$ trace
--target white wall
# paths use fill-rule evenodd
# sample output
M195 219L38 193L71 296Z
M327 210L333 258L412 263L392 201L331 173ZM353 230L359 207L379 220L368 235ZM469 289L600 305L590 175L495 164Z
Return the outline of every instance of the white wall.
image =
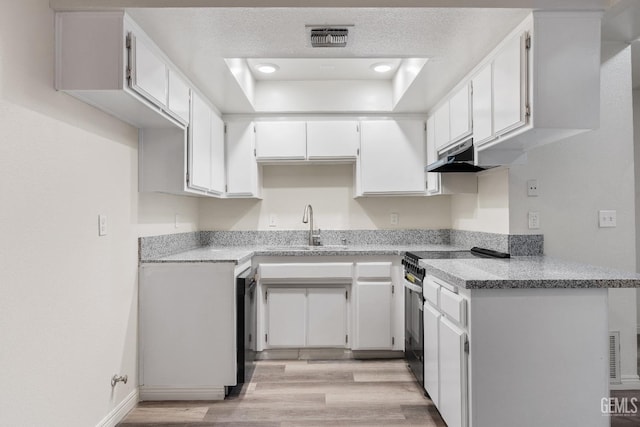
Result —
M0 363L2 367L2 385L0 389L0 426L92 426L99 422L136 387L137 293L137 237L143 232L151 234L174 232L173 217L166 219L162 216L177 211L183 212L184 229L197 229L197 201L173 197L151 197L138 201L137 184L137 130L87 105L53 89L53 14L46 0L24 0L17 2L4 2L0 19L0 234ZM97 237L97 213L108 215L108 236ZM112 390L109 379L114 373L128 374L131 381Z
M632 99L630 47L622 44L604 44L601 74L601 112L599 129L529 151L527 165L511 167L509 185L510 233L540 232L544 234L546 255L636 272L636 239ZM610 290L610 330L621 330L622 372L623 380L632 381L637 380L636 338L636 289ZM598 229L598 212L601 208L617 210L617 228ZM530 209L540 213L540 230L530 231L527 227L527 213ZM526 180L534 178L538 180L540 196L532 198L526 196Z
M301 222L305 205L311 203L314 209L314 226L323 229L341 229L450 228L450 206L448 197L381 197L353 199L353 188L354 178L352 165L309 165L301 166L288 165L284 166L265 166L263 176L263 201L245 200L223 200L203 199L200 204L200 225L203 230L250 230L307 229L308 225ZM390 224L390 215L393 211L399 214L399 223L396 227ZM269 227L269 218L272 214L277 216L277 227Z
M505 168L487 170L478 174L478 194L460 194L451 196L451 206L452 228L457 230L480 231L506 234L510 233L509 226L509 170Z

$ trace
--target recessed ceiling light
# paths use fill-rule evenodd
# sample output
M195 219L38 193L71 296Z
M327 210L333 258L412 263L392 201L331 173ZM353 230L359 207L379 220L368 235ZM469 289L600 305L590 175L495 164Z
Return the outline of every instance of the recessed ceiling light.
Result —
M273 64L259 64L257 68L261 73L270 74L276 72L279 68L277 65Z
M385 73L391 70L392 68L392 66L388 64L384 63L377 63L370 66L372 67L370 68L379 73Z

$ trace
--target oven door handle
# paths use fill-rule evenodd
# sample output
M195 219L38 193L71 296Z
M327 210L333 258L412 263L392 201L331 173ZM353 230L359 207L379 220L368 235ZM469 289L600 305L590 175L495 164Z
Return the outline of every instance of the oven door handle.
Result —
M422 289L421 287L411 283L409 281L405 280L404 281L404 287L408 289L413 292L420 293L418 294L422 295Z

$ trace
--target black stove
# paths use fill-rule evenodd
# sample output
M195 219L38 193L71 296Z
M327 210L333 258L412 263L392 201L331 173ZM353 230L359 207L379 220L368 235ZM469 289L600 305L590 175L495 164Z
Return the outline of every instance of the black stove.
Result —
M423 360L424 354L424 331L423 316L424 302L422 286L426 271L419 264L419 259L461 259L484 258L510 258L509 254L482 248L475 247L468 251L426 251L406 252L402 262L404 269L405 313L405 359L420 385L424 387L424 364Z

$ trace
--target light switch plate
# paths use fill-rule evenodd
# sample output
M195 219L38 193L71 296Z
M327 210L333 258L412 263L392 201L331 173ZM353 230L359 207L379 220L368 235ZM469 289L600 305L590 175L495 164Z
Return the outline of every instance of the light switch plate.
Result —
M98 217L99 232L99 236L106 236L107 234L107 216L105 215L99 214Z
M540 219L539 212L528 212L528 228L531 229L539 229L540 227Z
M617 226L617 210L599 210L599 228L613 228Z
M175 214L175 228L179 228L180 227L181 217L179 214Z
M391 213L390 216L390 221L391 225L398 225L399 223L399 214L397 213Z

